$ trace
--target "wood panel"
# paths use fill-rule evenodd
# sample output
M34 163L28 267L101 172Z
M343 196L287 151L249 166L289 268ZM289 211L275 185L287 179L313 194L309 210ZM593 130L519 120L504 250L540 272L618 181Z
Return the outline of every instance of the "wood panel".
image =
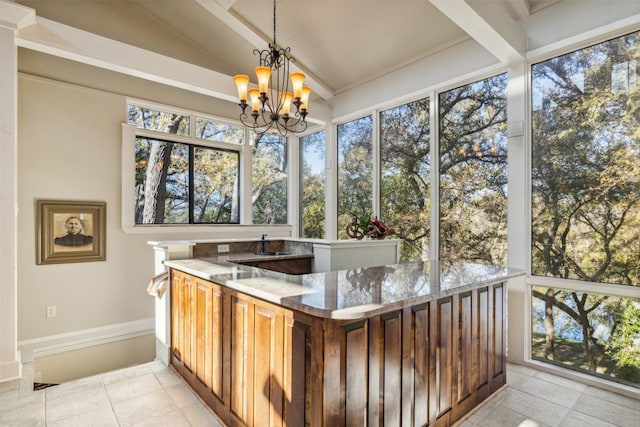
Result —
M489 359L492 364L491 369L492 378L490 386L491 393L496 390L506 383L506 349L504 340L505 338L505 321L504 284L494 285L493 290L490 311L492 316L491 321L491 325L492 331L491 335L492 343L491 353Z
M454 344L455 363L454 368L454 406L458 406L463 404L471 397L475 387L473 383L473 363L474 357L473 334L473 323L472 325L473 313L472 292L466 292L458 295L456 299L456 304L454 312L455 320L456 340Z
M434 392L436 397L436 418L447 416L452 407L453 393L453 329L452 325L453 319L453 297L448 297L437 301L436 302L437 307L435 311L437 317L434 322L436 351L435 358L435 388Z
M252 261L242 262L242 264L250 266L283 273L295 275L308 274L312 272L312 258L307 257L303 258L297 258L291 259L287 258L283 259L276 259L261 261Z
M289 310L173 270L171 275L172 365L228 426L359 426L363 425L444 426L452 425L486 397L505 383L504 320L504 285L489 286L358 321L345 321L318 318Z
M367 322L362 321L347 325L344 329L345 339L345 354L346 358L345 369L346 373L344 382L345 392L345 420L347 426L362 426L366 424L368 397L368 390L365 386L368 382L367 374L368 362L368 339Z
M474 316L475 324L474 328L476 337L476 345L477 349L474 359L474 366L473 370L474 376L474 382L477 391L488 387L489 377L488 369L489 353L489 325L490 321L489 302L489 288L482 288L477 290L477 304ZM486 389L485 395L489 392Z
M253 323L250 315L249 302L234 295L231 299L231 363L229 375L231 380L231 384L230 409L233 415L243 422L251 425L252 405L248 398L253 395L253 367L250 362L253 360L253 350L249 343L249 338L253 333Z
M195 349L194 372L197 378L206 385L210 387L211 375L211 361L212 354L207 348L212 337L211 328L212 307L208 298L208 294L210 290L210 286L200 281L196 281L195 290L196 305L195 320Z
M402 413L402 371L402 319L401 312L395 312L381 316L382 322L382 330L384 334L382 338L384 344L383 353L383 388L381 391L383 398L383 417L384 425L401 425Z
M283 386L284 424L288 426L309 426L311 417L311 399L318 396L312 393L312 378L313 371L311 357L312 340L311 331L311 319L305 316L299 315L296 319L287 317L283 320L285 329L283 345L284 345Z
M185 276L176 270L172 270L171 275L171 352L172 356L181 360L181 353L182 345L181 336L183 316L181 312L182 296L182 284Z
M424 426L429 424L430 419L435 419L436 415L433 410L434 406L431 404L429 391L432 375L430 367L435 367L430 349L430 335L429 331L430 319L430 304L424 304L412 310L412 323L413 329L412 333L413 349L414 356L413 361L414 382L413 389L413 426Z

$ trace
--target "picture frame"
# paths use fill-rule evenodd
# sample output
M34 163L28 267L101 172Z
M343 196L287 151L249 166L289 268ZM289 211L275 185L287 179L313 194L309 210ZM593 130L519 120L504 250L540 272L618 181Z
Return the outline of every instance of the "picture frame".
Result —
M36 200L36 207L37 218L36 223L36 261L38 265L47 264L106 261L106 202L88 201Z

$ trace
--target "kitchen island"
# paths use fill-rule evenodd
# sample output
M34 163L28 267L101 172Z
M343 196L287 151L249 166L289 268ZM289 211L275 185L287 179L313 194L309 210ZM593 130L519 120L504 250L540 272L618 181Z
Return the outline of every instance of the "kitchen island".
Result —
M524 272L494 266L462 264L445 267L427 263L410 263L293 276L211 258L165 261L171 272L171 364L225 423L231 426L274 426L451 425L506 383L505 326L506 280Z

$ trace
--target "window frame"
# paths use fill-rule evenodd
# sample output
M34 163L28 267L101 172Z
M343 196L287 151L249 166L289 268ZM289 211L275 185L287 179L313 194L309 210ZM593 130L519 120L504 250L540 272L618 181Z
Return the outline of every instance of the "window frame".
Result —
M252 147L249 142L249 134L245 127L244 132L244 143L226 142L199 138L195 137L196 119L215 121L241 126L239 122L206 114L133 98L127 98L125 106L125 118L128 111L128 106L133 104L139 107L186 115L190 117L190 136L180 135L140 128L125 121L121 125L121 206L120 213L122 230L128 234L143 234L150 235L157 234L168 235L190 233L215 233L216 237L227 238L242 236L252 237L262 232L268 232L289 235L292 228L291 224L252 224L251 215L251 195ZM135 171L132 166L135 161L135 142L137 137L165 140L192 145L237 152L239 153L239 223L208 224L135 224L135 193L133 184L135 180Z
M585 37L576 37L560 41L549 46L528 52L526 59L524 77L526 88L524 95L525 124L524 139L524 161L516 166L521 166L525 171L524 204L515 209L510 203L508 211L517 210L523 217L525 237L523 252L525 265L516 267L526 270L526 276L522 281L522 288L519 284L512 287L522 292L522 310L510 310L509 314L516 314L509 319L515 324L523 326L522 332L523 348L518 348L516 352L522 351L522 360L518 356L515 360L545 372L572 379L616 392L637 394L639 389L605 379L536 360L532 358L532 288L538 286L561 289L563 290L607 295L626 298L640 298L640 289L634 286L532 275L532 201L533 137L532 114L532 68L535 64L620 37L632 32L640 31L637 25L607 26L593 30ZM513 250L509 247L508 254ZM519 208L525 208L521 213Z
M303 207L304 199L305 180L303 175L304 157L303 139L319 133L324 133L324 155L323 164L325 179L323 184L324 192L324 202L325 224L322 238L326 240L328 231L328 220L327 201L329 197L327 190L328 189L327 182L328 176L327 171L328 141L327 137L328 133L326 129L322 128L307 132L298 136L296 142L290 145L296 148L296 156L297 162L290 162L295 165L296 169L292 168L293 182L297 183L296 191L291 191L292 195L296 195L289 200L295 200L295 204L291 203L291 211L295 213L294 217L291 222L296 222L297 237L308 238L304 234L304 205Z

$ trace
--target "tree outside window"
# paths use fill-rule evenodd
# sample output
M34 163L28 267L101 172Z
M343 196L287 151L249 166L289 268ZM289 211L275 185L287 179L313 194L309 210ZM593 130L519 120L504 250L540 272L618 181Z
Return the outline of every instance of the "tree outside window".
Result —
M444 263L467 262L485 264L506 265L507 207L507 141L506 92L507 74L501 74L439 94L440 193L440 260Z
M430 214L430 127L429 98L419 100L380 112L380 157L381 161L380 194L380 217L397 232L393 237L402 239L401 246L401 261L429 260Z
M637 32L532 65L532 250L531 269L534 275L626 286L640 286L640 87L637 80L640 62L640 33ZM640 303L635 299L614 297L598 293L574 292L552 288L533 288L533 333L532 352L535 358L640 386Z
M252 208L254 224L287 224L287 196L288 158L286 137L265 133L253 139L252 155Z
M191 132L190 123L197 122L197 129L200 140L206 139L238 143L238 126L195 119L191 115L158 110L131 104L128 108L128 123L140 128L167 135L156 138L137 136L135 144L135 218L135 224L150 224L239 223L239 151L179 142L189 137ZM181 139L172 139L171 135L180 135Z
M326 189L325 178L326 142L325 131L321 131L300 138L300 143L301 167L300 167L302 183L301 188L301 204L300 208L302 221L301 222L302 230L301 235L306 238L312 238L323 239L325 236L325 193Z
M338 154L338 186L337 190L338 198L338 239L345 239L349 238L346 231L347 226L355 216L371 215L373 207L373 143L372 139L373 125L372 115L361 118L337 126Z

